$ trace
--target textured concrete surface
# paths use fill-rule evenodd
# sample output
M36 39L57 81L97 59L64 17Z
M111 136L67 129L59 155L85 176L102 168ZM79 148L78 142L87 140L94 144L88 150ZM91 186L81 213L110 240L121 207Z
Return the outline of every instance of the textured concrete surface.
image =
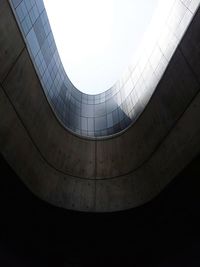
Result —
M166 71L149 103L136 123L125 132L115 137L103 140L91 140L77 137L63 128L54 115L48 103L18 29L13 15L7 1L1 0L0 33L0 63L2 67L0 73L0 150L10 165L29 188L37 195L43 199L55 205L71 209L87 211L111 211L131 208L143 204L157 195L191 160L200 150L200 129L199 62L200 58L199 51L200 36L199 31L200 11L198 11L191 25L173 57ZM4 31L4 26L9 24L8 31ZM9 56L4 52L9 50Z
M16 23L13 19L12 11L11 10L8 5L8 1L1 0L0 3L0 31L1 35L0 40L0 60L1 64L0 73L0 81L2 81L5 77L9 70L15 62L20 53L25 46L24 44Z

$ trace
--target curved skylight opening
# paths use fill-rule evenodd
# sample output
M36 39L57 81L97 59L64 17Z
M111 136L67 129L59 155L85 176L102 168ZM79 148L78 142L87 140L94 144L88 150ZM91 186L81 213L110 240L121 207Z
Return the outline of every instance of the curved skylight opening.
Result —
M110 88L118 80L122 73L132 61L136 55L142 41L145 32L146 32L157 7L159 0L80 0L44 0L45 6L61 59L67 74L72 83L81 91L88 94L98 94Z
M98 2L85 0L84 5L76 0L72 1L78 5L73 8L79 10L85 15L81 17L81 12L77 11L71 18L68 30L64 21L58 28L63 40L65 39L70 43L71 38L68 31L79 40L76 47L74 56L70 54L72 59L79 60L78 53L89 47L85 45L86 38L83 31L80 36L71 23L76 21L78 29L82 24L87 28L93 27L93 41L90 52L98 54L100 49L94 48L95 41L94 36L104 35L107 29L102 30L94 22L96 15L103 24L107 20L106 15L110 14L113 22L113 17L118 18L113 11L115 5L122 5L117 14L121 17L123 13L124 21L131 13L129 23L122 29L122 22L115 28L118 34L118 42L113 42L114 46L125 39L126 43L121 52L117 54L117 58L114 65L121 68L112 82L113 86L108 90L109 86L104 87L99 83L111 77L111 73L106 70L104 79L103 75L98 73L99 81L92 72L83 77L89 82L94 81L94 86L90 87L86 85L86 95L73 87L83 90L72 78L69 73L70 63L64 69L62 64L63 58L62 53L60 58L55 42L53 33L44 7L43 0L11 0L14 12L32 60L44 91L53 110L63 126L74 133L84 137L103 138L116 134L126 129L137 120L150 100L172 57L199 5L200 0L186 1L179 0L157 1L149 0L145 2L141 0L135 8L137 14L133 15L131 7L126 16L123 9L129 4L126 0L106 1ZM70 9L65 10L60 1L54 1L48 0L48 3L56 3L55 9L62 6L59 16L52 16L57 20L62 14L70 18ZM141 31L137 42L131 43L133 36L134 28ZM142 22L138 20L133 26L130 22L134 15L136 19L142 16ZM102 65L107 68L108 57L104 57ZM104 44L112 36L108 30L107 39L102 39ZM89 24L80 23L81 21L86 16ZM93 14L89 21L87 14L88 10ZM77 73L78 82L80 82L80 75L84 69ZM125 64L118 59L123 59L128 55ZM133 44L133 48L127 53L128 47ZM97 95L98 90L107 91ZM77 71L79 64L74 64ZM63 52L68 51L64 45ZM127 39L122 35L127 33ZM73 45L69 53L73 52ZM87 65L89 60L85 56ZM97 14L93 11L98 8ZM105 53L105 46L103 52L100 56ZM144 21L146 21L145 25L142 27ZM74 84L69 81L69 77ZM83 8L88 7L87 11ZM109 26L108 22L104 24Z

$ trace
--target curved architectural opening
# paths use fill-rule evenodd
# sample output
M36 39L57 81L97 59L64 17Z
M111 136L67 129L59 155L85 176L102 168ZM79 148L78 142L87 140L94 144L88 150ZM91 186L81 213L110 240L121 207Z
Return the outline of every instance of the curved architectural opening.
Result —
M121 0L117 1L111 0L85 0L87 1L77 0L73 1L69 0L61 0L57 1L51 0L45 0L44 3L59 53L64 67L68 76L76 88L85 93L90 94L96 94L101 93L112 87L114 83L118 80L121 75L123 70L130 64L131 59L136 55L139 45L141 44L142 38L149 25L156 8L159 0L152 0L148 1L144 0L140 1Z
M120 79L109 89L101 93L92 95L83 93L76 88L67 75L64 68L55 42L53 33L47 15L43 0L10 0L13 6L13 9L22 32L32 60L48 101L58 119L65 128L80 136L90 138L107 138L119 133L127 128L136 121L143 111L150 99L166 69L194 14L197 3L176 0L160 1L158 8L145 34L133 59L132 64L127 67Z
M200 151L199 133L200 129L199 105L200 101L199 33L200 9L196 11L200 1L168 0L159 14L160 18L151 28L138 55L137 63L128 69L114 86L105 92L97 95L90 95L82 93L73 86L63 68L42 0L12 0L12 10L7 0L1 0L0 5L0 60L1 64L0 75L0 151L5 159L30 190L40 198L56 206L81 211L100 212L119 211L143 205L159 194L174 178ZM85 136L95 138L105 137L107 140L86 140ZM68 129L62 127L58 120ZM80 135L78 137L69 131Z

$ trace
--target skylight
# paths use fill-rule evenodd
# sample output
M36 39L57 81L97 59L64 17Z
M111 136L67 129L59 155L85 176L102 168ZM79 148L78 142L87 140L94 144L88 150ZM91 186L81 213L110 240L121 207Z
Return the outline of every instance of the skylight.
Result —
M88 94L96 94L104 91L110 88L119 78L124 70L131 63L132 59L136 54L142 40L143 36L149 25L157 6L159 0L79 0L44 0L45 6L50 22L60 56L66 72L73 84L81 91Z

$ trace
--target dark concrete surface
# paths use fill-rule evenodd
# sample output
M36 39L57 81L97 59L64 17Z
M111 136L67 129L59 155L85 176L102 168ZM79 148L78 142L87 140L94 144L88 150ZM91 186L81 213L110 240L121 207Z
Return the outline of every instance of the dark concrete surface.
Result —
M200 37L199 33L200 10L198 10L187 32L169 64L166 71L144 111L135 124L122 134L105 140L91 140L77 137L65 129L56 118L48 103L24 43L7 0L1 0L0 33L0 63L3 67L0 71L0 151L10 165L31 191L41 198L57 206L75 210L100 212L121 210L139 206L153 199L200 151L200 144L199 140L200 132L200 83L198 75L198 64L192 64L199 55L198 49ZM191 48L187 43L193 39Z
M30 266L38 267L93 266L123 266L182 267L195 267L200 266L200 169L200 156L195 159L159 196L149 203L134 209L122 212L97 214L76 212L54 207L40 200L29 191L12 170L1 155L0 163L0 266L7 267Z
M197 12L184 37L173 56L163 76L146 108L135 124L121 134L104 140L91 140L78 137L69 132L60 124L48 103L37 75L7 0L0 0L0 66L4 66L0 70L0 152L18 176L33 193L42 199L56 206L79 211L108 212L128 209L142 205L157 196L173 179L200 151L200 95L199 60L200 34L199 36L200 8Z

